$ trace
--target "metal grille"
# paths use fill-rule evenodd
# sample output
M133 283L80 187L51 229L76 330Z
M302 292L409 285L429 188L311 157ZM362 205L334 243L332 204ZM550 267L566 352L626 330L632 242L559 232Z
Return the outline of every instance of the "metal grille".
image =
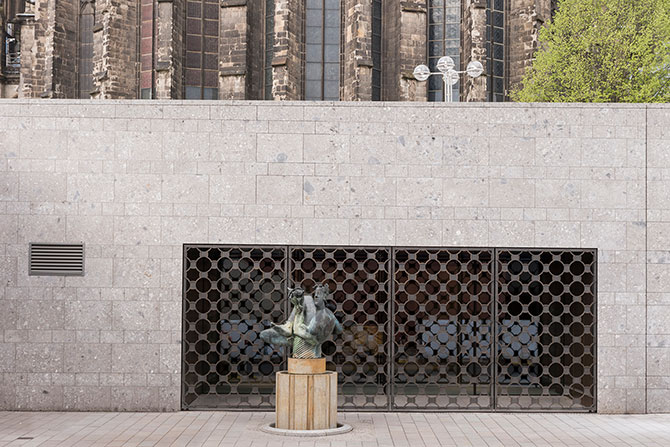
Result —
M596 251L563 251L505 250L498 253L497 373L497 409L558 409L589 410L595 408L595 372L596 352L595 337Z
M338 406L343 409L387 409L389 404L388 370L389 364L389 332L390 263L391 255L390 250L385 248L292 248L290 252L290 276L292 283L310 292L317 284L327 284L331 291L331 308L345 330L333 340L325 342L322 348L329 369L338 371Z
M259 339L258 334L272 322L282 322L285 318L285 302L284 298L286 249L282 247L237 248L202 246L185 247L183 346L182 387L184 407L205 408L273 408L275 373L285 368L285 356L283 351L277 351Z
M327 284L331 291L330 307L344 326L344 333L322 347L329 369L338 371L340 410L541 410L596 411L596 250L516 249L313 247L242 247L185 245L182 399L183 409L271 409L274 405L275 372L284 369L286 353L263 343L257 335L270 324L284 321L288 312L287 287L301 286L310 294L316 285Z
M29 248L29 275L34 276L84 276L84 244L60 244L30 243Z
M395 251L394 367L393 400L395 409L483 409L491 406L491 380L492 368L491 325L493 286L493 250L436 250L402 249Z

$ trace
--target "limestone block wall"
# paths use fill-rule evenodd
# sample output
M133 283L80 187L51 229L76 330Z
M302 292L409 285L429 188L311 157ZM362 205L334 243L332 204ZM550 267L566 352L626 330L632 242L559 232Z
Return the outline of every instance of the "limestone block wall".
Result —
M670 412L670 167L670 107L638 105L542 105L508 104L235 102L7 100L0 103L0 281L0 409L43 410L179 410L182 243L201 243L337 245L585 247L598 249L598 409L602 412ZM86 277L28 277L28 242L82 242L86 243Z

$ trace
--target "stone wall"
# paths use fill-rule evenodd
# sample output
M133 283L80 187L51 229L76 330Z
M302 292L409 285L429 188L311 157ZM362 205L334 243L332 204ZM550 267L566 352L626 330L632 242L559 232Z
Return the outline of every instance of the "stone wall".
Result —
M138 56L137 51L138 29L137 0L96 0L96 25L94 29L94 85L96 90L91 96L97 99L125 99L136 98L138 94Z
M249 25L247 19L247 2L236 0L222 0L221 5L219 19L219 99L245 99L247 82L247 60Z
M344 33L342 54L346 56L342 58L342 85L340 99L346 101L370 101L372 97L372 70L373 66L372 55L372 0L344 0L343 5L343 19Z
M275 40L273 64L273 98L283 100L298 100L303 98L303 79L304 65L303 60L304 50L304 5L302 0L275 0Z
M507 84L509 92L516 88L521 81L528 68L532 65L538 46L539 31L542 26L550 21L552 14L552 0L511 0L510 11L508 21L508 28L511 37L508 42L509 67Z
M182 243L205 243L321 245L583 247L598 248L598 409L602 412L670 412L670 207L669 106L635 105L454 104L249 102L35 101L0 101L0 202L0 398L0 409L45 410L179 410L180 368ZM86 277L28 277L28 243L32 241L86 243Z

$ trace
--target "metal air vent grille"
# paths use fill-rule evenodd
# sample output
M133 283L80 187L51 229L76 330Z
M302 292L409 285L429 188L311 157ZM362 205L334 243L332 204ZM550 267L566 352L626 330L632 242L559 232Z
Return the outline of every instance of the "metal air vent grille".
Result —
M30 243L29 252L29 275L34 276L84 276L84 244L58 244L36 243Z

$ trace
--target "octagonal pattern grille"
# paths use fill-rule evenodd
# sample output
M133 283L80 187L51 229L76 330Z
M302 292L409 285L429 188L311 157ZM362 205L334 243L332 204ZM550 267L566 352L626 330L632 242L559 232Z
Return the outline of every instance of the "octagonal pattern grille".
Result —
M257 335L271 324L283 322L288 314L288 288L299 286L311 293L317 284L327 284L331 291L329 306L343 324L344 332L322 346L329 370L338 371L340 409L382 411L433 410L506 410L596 411L596 250L349 247L321 247L186 245L184 251L182 409L273 409L275 372L285 369L286 351L268 346Z
M280 322L285 319L286 303L284 299L286 249L282 247L235 248L225 247L191 246L185 248L183 347L183 403L184 407L211 408L274 408L275 373L284 368L285 354L264 343L257 335L269 325L269 321Z
M590 409L595 407L596 309L596 253L592 251L552 251L507 250L498 252L497 377L497 409Z
M394 367L393 400L395 409L485 409L491 406L492 347L491 342L493 282L493 250L441 250L397 249L394 254L395 269L394 348Z
M324 343L322 347L328 369L338 371L338 406L343 409L387 409L389 404L389 328L390 267L391 251L384 248L292 248L290 252L290 277L292 283L310 292L317 284L327 284L331 292L331 307L344 329L343 333Z

